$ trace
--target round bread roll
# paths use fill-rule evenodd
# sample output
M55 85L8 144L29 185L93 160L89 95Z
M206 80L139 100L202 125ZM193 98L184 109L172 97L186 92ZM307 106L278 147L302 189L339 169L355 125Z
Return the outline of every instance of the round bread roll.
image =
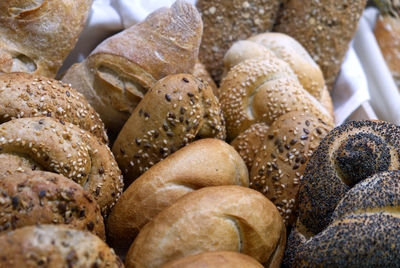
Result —
M296 219L297 203L297 196L300 182L307 162L314 150L325 136L332 128L318 118L313 115L300 112L290 112L281 116L270 126L263 144L260 146L250 173L250 187L261 192L276 205L286 225L292 225Z
M244 268L242 267L251 268L263 268L263 266L253 258L247 255L231 251L216 251L212 252L206 252L194 255L188 256L178 260L170 262L160 268Z
M187 256L207 251L214 251L223 250L240 252L251 256L261 263L269 267L279 267L281 262L286 240L286 230L281 217L275 206L259 192L245 187L237 186L217 186L203 188L186 195L160 213L142 229L126 255L126 267L159 267L168 262Z
M332 220L332 214L337 204L349 189L366 178L378 172L392 170L398 170L400 166L399 156L400 152L400 128L393 124L382 121L366 121L352 121L335 128L323 139L318 147L314 152L307 164L299 190L299 216L297 225L303 233L311 234L316 234L322 231Z
M12 119L30 117L52 117L62 121L75 124L81 128L90 132L104 142L107 143L108 139L104 126L97 112L92 108L84 97L73 88L59 81L32 74L24 73L10 73L6 74L0 74L0 124Z
M215 96L217 97L218 91L217 87L215 83L203 64L197 59L197 60L194 66L193 73L192 71L193 76L194 76L208 83L208 84L211 88Z
M289 237L289 242L286 250L285 261L288 267L324 267L328 266L337 267L397 267L400 261L399 244L398 236L400 235L398 209L400 205L400 172L398 170L378 173L359 183L349 190L337 205L333 213L332 220L327 228L310 239L307 235L303 235L298 229L294 230Z
M248 187L249 183L248 178L248 171L243 161L238 153L229 145L223 141L216 139L201 139L186 146L174 153L152 167L130 185L121 197L114 207L108 219L107 229L111 244L116 248L129 248L133 240L142 227L164 209L177 201L180 197L197 189L208 186L229 185L238 185Z
M12 268L23 267L61 267L110 267L114 268L123 267L123 265L112 249L107 246L100 238L88 232L70 229L68 226L58 225L40 225L38 226L29 226L18 229L0 236L0 245L2 245L2 249L0 253L0 266Z
M0 234L25 226L40 224L65 224L74 229L87 230L97 235L105 241L105 233L103 219L101 215L99 207L91 195L85 192L80 185L60 175L54 173L39 171L31 171L31 172L13 175L0 179Z
M113 146L113 152L124 175L125 184L128 185L152 166L180 148L199 138L215 137L225 139L225 126L220 106L210 87L190 74L178 74L168 76L158 81L146 94L120 132Z
M334 125L333 118L325 108L309 93L302 87L293 71L287 63L270 54L262 57L246 60L232 67L223 81L219 90L219 98L226 122L228 140L232 140L254 123L265 122L268 126L280 116L291 111L299 111L312 114L320 118L329 125Z
M9 121L0 125L0 154L5 162L2 166L7 166L9 162L13 167L16 156L24 160L19 161L27 164L23 167L20 167L13 171L8 170L0 171L0 174L6 175L12 173L32 170L33 169L45 170L61 174L81 185L86 191L93 195L100 207L103 216L107 215L109 211L121 194L123 186L122 176L118 167L109 148L88 132L80 129L76 126L70 123L62 123L58 120L47 117L34 117L30 118L22 118ZM30 161L33 165L28 164Z

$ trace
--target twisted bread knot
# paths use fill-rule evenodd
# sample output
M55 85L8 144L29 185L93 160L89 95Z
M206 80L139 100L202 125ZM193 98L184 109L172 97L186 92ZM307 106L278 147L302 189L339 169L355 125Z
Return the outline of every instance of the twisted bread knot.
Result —
M400 153L400 128L390 123L379 121L354 121L342 125L334 129L323 139L318 147L314 152L307 165L304 174L303 180L300 186L299 193L299 214L298 225L301 225L304 233L316 234L322 231L331 221L333 212L337 204L351 187L370 176L382 171L393 170L399 169L400 165L399 157Z
M165 209L142 229L132 245L126 257L126 267L159 267L168 262L186 256L196 254L200 252L222 250L237 251L251 256L260 262L271 267L279 267L286 238L286 231L281 218L275 206L259 192L240 186L217 186L213 187L206 187L185 195L172 205Z
M92 194L99 205L101 209L102 214L106 215L119 197L122 191L123 185L122 178L118 167L109 148L88 132L80 129L76 126L69 123L62 123L52 118L46 118L35 117L29 118L14 119L0 125L0 155L2 159L2 165L5 169L0 170L0 176L22 171L37 169L45 170L61 174L71 179L79 184L87 191ZM14 170L9 169L16 166L14 162L16 158L21 158L20 163L25 164ZM9 167L7 163L12 163Z
M201 81L189 74L169 75L156 83L143 98L130 117L119 134L112 149L118 163L124 175L125 183L128 185L152 166L180 148L199 138L225 138L225 127L221 109L217 100L208 84Z
M291 267L305 267L335 266L358 267L393 267L398 265L400 259L398 238L400 234L399 228L400 220L399 214L400 200L400 172L396 170L377 173L361 182L348 191L335 208L330 224L321 232L309 239L308 234L303 233L301 228L295 229L288 239L288 246L285 253L285 263Z

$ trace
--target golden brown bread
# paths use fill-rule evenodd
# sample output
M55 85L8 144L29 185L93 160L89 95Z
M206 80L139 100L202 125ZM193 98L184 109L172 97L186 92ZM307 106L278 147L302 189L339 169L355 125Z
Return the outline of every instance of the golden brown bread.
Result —
M236 138L239 134L255 123L265 122L268 126L280 116L291 111L299 111L312 114L320 118L328 124L333 126L333 119L329 112L309 93L305 90L299 82L295 74L287 63L270 54L266 54L264 57L260 57L243 61L231 68L227 75L222 82L219 92L219 98L224 115L226 120L227 134L229 140Z
M277 22L274 27L273 31L285 33L292 37L302 44L317 64L321 67L328 89L332 90L335 81L340 69L342 61L357 28L358 22L366 4L366 0L353 0L355 1L341 0L287 0L283 2Z
M170 262L160 268L244 268L263 268L263 266L253 258L247 255L236 252L230 251L214 251L210 252L206 252L182 258L175 261Z
M105 240L105 233L103 219L101 215L99 207L91 195L84 191L81 186L61 175L49 172L37 171L30 172L11 175L0 179L0 235L25 226L40 224L65 224L74 229L85 230L89 231Z
M240 252L251 256L264 265L271 267L279 267L284 249L286 237L286 231L279 213L274 205L259 192L245 187L237 186L216 186L203 188L186 195L160 213L142 229L129 250L125 262L127 267L158 267L168 262L187 256L207 251L225 250Z
M21 228L0 236L0 245L2 245L2 249L0 253L0 267L18 268L19 267L53 267L57 268L68 267L110 267L114 268L123 267L123 265L112 249L107 246L100 238L88 232L70 229L68 226L58 225L40 225L38 226L29 226Z
M90 10L92 0L83 0L79 1L71 0L32 0L28 1L16 0L0 1L0 72L27 72L52 78L54 78L58 70L61 66L69 51L73 49L80 33L84 26Z
M221 139L225 139L225 127L220 106L210 87L190 74L177 74L168 76L156 83L144 97L122 129L115 142L112 149L116 159L123 173L126 186L152 166L169 155L198 138L216 137Z
M95 110L91 107L85 98L73 88L59 81L37 75L25 73L7 73L5 74L0 74L0 124L15 118L46 116L56 118L62 121L72 123L83 129L91 132L101 140L106 143L109 141L103 124Z
M143 22L136 24L125 30L103 41L89 56L86 60L71 67L65 75L62 80L69 83L84 95L99 114L110 132L116 135L144 95L158 80L170 74L183 73L192 73L197 58L202 32L202 23L200 15L192 5L181 0L177 0L170 8L161 8L149 15Z
M115 247L124 248L128 249L133 240L142 227L164 209L172 204L184 195L200 188L209 186L228 185L239 185L248 187L248 171L243 161L237 152L229 145L223 141L216 139L201 139L186 146L174 153L152 167L130 185L128 189L121 195L121 197L114 207L108 219L107 231L111 244Z
M203 35L199 55L201 62L204 63L214 80L219 84L223 70L223 63L222 61L226 51L230 48L233 42L245 39L255 34L271 30L274 24L282 0L247 0L249 1L235 0L228 1L224 0L198 0L195 5L201 13L204 25Z
M284 223L288 226L293 224L296 218L297 204L297 197L300 181L303 175L304 169L307 162L314 150L325 136L333 127L329 126L321 120L313 115L300 112L290 112L279 117L269 128L255 158L250 174L250 187L261 192L276 205L283 219Z
M198 60L197 60L192 73L193 75L194 76L208 83L208 84L212 89L213 92L216 97L218 93L218 91L217 86L203 64Z
M22 118L9 121L0 125L0 151L5 167L14 161L16 156L23 159L29 159L19 161L25 163L25 168L20 167L13 171L7 170L0 171L0 174L6 174L37 169L45 170L61 174L71 179L81 185L88 192L93 195L99 205L103 215L107 215L109 211L121 194L123 186L122 177L119 169L109 148L88 132L80 129L76 126L69 123L61 123L55 119L47 117L34 117L30 118ZM29 166L29 162L34 165Z

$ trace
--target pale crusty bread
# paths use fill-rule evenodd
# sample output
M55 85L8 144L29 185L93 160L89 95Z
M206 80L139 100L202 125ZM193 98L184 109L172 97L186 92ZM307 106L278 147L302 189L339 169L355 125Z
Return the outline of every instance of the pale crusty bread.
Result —
M54 78L58 70L67 56L69 52L73 49L84 26L90 10L92 0L32 0L28 1L14 0L9 0L5 1L0 1L0 72L27 72L52 78Z
M96 111L94 110L83 96L73 88L59 81L41 76L25 73L6 73L0 75L0 124L15 118L48 116L55 118L65 122L72 123L83 129L91 132L101 140L107 144L108 140L104 125Z
M253 258L247 255L231 251L211 251L185 257L174 261L162 266L162 268L245 268L263 268L263 266Z
M284 249L286 237L286 231L281 217L275 206L259 192L242 186L217 186L203 188L186 195L160 213L142 229L129 250L125 262L127 267L159 267L168 262L187 256L207 251L227 250L241 252L251 256L264 265L271 267L279 267Z
M114 207L108 219L107 227L109 240L114 247L123 248L129 248L133 240L142 227L156 216L160 212L175 202L181 197L202 187L224 185L239 185L248 187L248 171L243 161L237 152L228 144L218 139L201 139L184 147L166 158L152 167L130 185L128 189L121 195L121 197Z
M80 185L72 181L61 175L49 172L37 171L32 171L25 173L19 173L5 177L0 179L0 187L1 191L0 204L0 235L21 227L39 224L65 224L74 229L85 230L89 231L105 240L105 233L103 219L97 204L91 195L84 191Z
M101 142L94 136L87 132L70 123L62 123L55 119L48 117L34 117L30 118L22 118L9 121L0 125L0 154L4 163L0 166L4 167L8 170L0 171L0 174L7 174L35 169L41 169L61 174L81 185L86 191L93 195L99 205L103 215L107 215L109 211L119 197L122 191L123 183L121 173L108 146ZM15 170L9 170L12 166L16 167L14 163L16 156L23 159L30 159L18 161L24 163L24 167L19 167Z
M89 232L76 230L64 225L40 225L38 226L29 226L21 228L0 236L0 243L2 247L0 254L0 266L12 268L27 267L53 267L57 268L68 267L105 267L116 268L123 267L123 265L112 249L108 247L104 241Z

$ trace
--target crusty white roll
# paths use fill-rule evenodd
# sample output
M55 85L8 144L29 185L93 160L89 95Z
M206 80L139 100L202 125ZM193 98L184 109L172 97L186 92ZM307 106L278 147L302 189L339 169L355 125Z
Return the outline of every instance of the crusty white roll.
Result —
M175 202L184 195L200 188L208 186L229 185L238 185L248 187L249 183L248 178L248 171L243 161L234 148L223 141L218 139L201 139L184 147L152 167L130 185L121 197L114 207L108 219L107 230L108 236L113 247L124 249L129 247L139 231L146 223L150 221L160 212Z
M262 264L271 267L279 267L281 262L286 239L286 230L281 217L277 209L267 198L257 191L242 186L217 186L203 188L186 195L160 213L142 229L126 255L126 267L158 267L170 261L202 252L221 250L235 251L250 255Z
M18 229L0 236L0 244L2 248L0 252L0 267L16 268L23 267L61 267L103 267L116 268L123 267L123 265L112 249L107 246L100 238L88 232L71 229L67 226L63 225L41 225L37 226L29 226Z
M128 185L152 166L180 148L199 138L225 138L225 123L219 103L208 84L189 74L175 74L166 77L158 81L149 91L136 108L120 132L113 146L112 150L124 175L124 182Z
M245 268L263 268L263 266L253 258L247 255L236 252L230 251L211 251L189 256L170 262L162 266L162 268Z

